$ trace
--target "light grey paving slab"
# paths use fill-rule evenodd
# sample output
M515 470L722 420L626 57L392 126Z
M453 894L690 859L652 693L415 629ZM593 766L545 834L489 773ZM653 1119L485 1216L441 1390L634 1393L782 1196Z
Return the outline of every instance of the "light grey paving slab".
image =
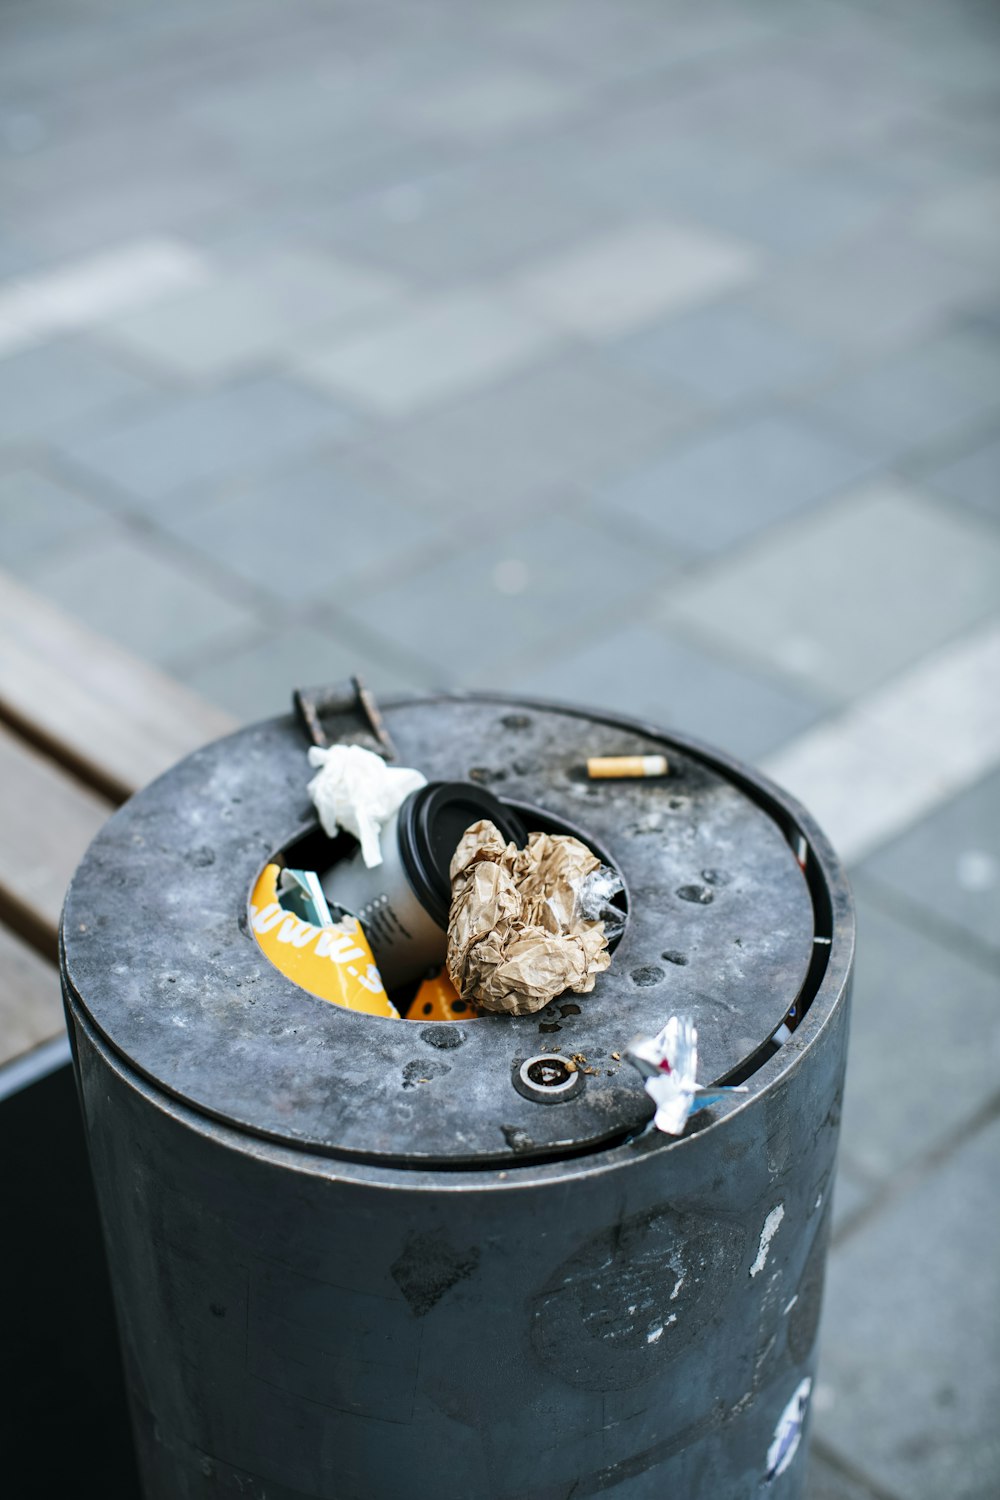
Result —
M906 897L1000 953L1000 773L993 773L942 806L867 859L860 867L860 872Z
M654 219L626 226L524 267L509 285L510 294L527 307L571 331L599 337L617 334L648 321L654 316L707 301L753 278L759 261L753 249L737 241L720 237L695 226Z
M0 565L16 574L32 562L109 526L108 515L83 492L26 468L19 468L0 477Z
M721 405L737 402L775 390L792 389L819 376L836 357L829 344L782 326L776 320L737 302L727 301L661 320L609 346L609 354L625 367L662 383L690 392L694 398Z
M1000 437L991 437L984 441L980 440L967 451L943 464L925 471L923 475L923 482L942 495L956 497L1000 522Z
M858 890L858 949L841 1143L844 1167L865 1183L890 1187L904 1171L949 1140L971 1122L998 1092L996 1059L1000 1053L1000 983L996 975L940 946L916 924L903 923L881 911L866 896L863 881Z
M327 212L324 237L329 244L432 284L453 284L455 278L501 272L550 246L572 245L578 237L606 221L606 211L571 190L544 161L485 160L460 169L402 181L379 192L337 205Z
M627 384L595 356L580 353L531 368L519 376L381 434L377 446L379 456L442 503L471 510L521 503L570 481L587 478L684 421L691 409L682 399L671 401Z
M166 665L175 656L209 647L247 630L254 622L254 614L226 598L157 549L121 534L82 545L71 553L40 560L22 572L32 586L66 612L140 656Z
M624 510L655 534L691 555L711 556L843 489L872 470L873 462L861 443L828 433L807 419L779 412L736 419L726 426L675 439L658 454L595 489L596 501L611 514Z
M652 549L638 549L607 530L566 514L542 515L533 521L415 571L347 606L350 616L387 640L399 640L452 683L474 681L483 686L516 656L535 656L555 638L568 637L591 621L596 609L609 609L648 590L668 574L672 562Z
M509 679L512 688L572 702L599 702L602 706L691 734L752 761L804 730L822 714L823 706L809 695L796 693L764 674L737 668L721 657L673 638L656 627L634 623L552 654L542 651L534 663L518 666Z
M950 333L856 373L805 404L808 411L834 428L856 436L892 463L911 450L939 442L987 413L1000 413L1000 341L966 331Z
M1000 1236L1000 1201L995 1190L995 1171L1000 1145L1000 1121L966 1142L949 1160L867 1224L833 1254L828 1269L819 1382L814 1394L815 1434L851 1458L885 1490L903 1500L991 1500L1000 1486L1000 1430L995 1419L1000 1397L1000 1337L994 1312L1000 1301L1000 1258L990 1252Z
M927 332L967 304L990 293L995 283L991 270L904 235L884 233L806 259L796 266L784 266L758 293L758 305L806 333L831 340L850 350L868 351L900 344Z
M351 432L355 420L345 409L318 394L281 378L262 377L197 395L177 396L161 402L155 410L132 422L98 427L89 437L68 447L70 458L83 469L105 479L140 503L154 508L184 488L235 473L253 473L325 442L336 441Z
M81 339L62 338L19 351L0 361L0 443L24 441L59 435L106 413L137 408L157 393L154 384L125 367L121 362Z
M404 493L364 466L333 453L324 454L208 499L197 497L182 505L162 507L157 520L161 526L242 578L296 607L311 602L335 603L348 591L356 594L393 571L442 550L446 536L439 526L408 503Z
M336 257L303 250L287 250L233 273L216 275L207 282L102 324L100 333L104 341L149 360L182 377L198 379L223 377L274 355L287 354L329 331L354 325L402 295L402 285L397 278Z
M866 691L992 613L1000 604L1000 541L990 528L899 484L881 482L863 488L763 539L733 561L723 560L664 599L663 619L680 622L721 646L756 658L821 691L849 698Z
M765 771L811 808L844 860L855 863L921 819L935 806L966 789L1000 763L1000 698L994 687L1000 676L1000 616L995 615L853 701L825 722L766 759Z
M400 310L381 319L365 331L319 346L295 367L301 379L390 416L402 416L435 405L443 399L473 390L536 361L559 343L558 334L537 319L497 297L476 291L460 291Z
M295 625L258 633L236 648L212 656L200 663L191 662L177 674L200 694L247 723L289 710L293 687L341 681L358 672L376 695L414 691L431 686L418 673L401 671L360 644L338 636L336 631Z

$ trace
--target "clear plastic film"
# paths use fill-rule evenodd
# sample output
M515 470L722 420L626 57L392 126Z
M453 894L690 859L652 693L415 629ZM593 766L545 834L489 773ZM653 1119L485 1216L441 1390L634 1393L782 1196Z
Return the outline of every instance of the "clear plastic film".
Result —
M624 884L617 872L608 866L602 864L578 880L575 888L577 921L603 921L605 940L610 943L620 936L625 924L625 911L613 903L613 898L624 890Z

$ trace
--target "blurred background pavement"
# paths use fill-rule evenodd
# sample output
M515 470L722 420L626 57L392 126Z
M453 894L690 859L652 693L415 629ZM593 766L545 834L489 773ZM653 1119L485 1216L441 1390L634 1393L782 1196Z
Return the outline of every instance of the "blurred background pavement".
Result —
M861 913L855 1020L814 1430L810 1500L992 1500L1000 1491L1000 1212L996 1188L1000 1119L1000 12L995 4L898 0L454 0L171 0L4 0L0 24L0 568L245 719L284 709L290 686L362 672L377 692L485 685L602 704L696 733L765 766L806 800L848 859Z

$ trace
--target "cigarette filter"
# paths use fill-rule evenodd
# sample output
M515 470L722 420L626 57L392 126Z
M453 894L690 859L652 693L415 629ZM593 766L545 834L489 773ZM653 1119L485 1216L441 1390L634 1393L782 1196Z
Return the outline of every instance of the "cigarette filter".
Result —
M662 777L668 773L668 762L664 755L645 755L641 756L591 757L587 762L588 776L593 779Z

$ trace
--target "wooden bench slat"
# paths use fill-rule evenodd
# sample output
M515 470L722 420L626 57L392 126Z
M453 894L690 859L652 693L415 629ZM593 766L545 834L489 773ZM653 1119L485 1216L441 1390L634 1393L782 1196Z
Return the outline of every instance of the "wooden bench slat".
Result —
M121 801L194 749L236 727L234 719L151 666L83 626L0 571L0 718L115 801Z
M57 970L6 928L0 926L0 1066L60 1034L65 1029Z
M0 918L43 954L56 958L58 925L65 890L86 848L113 809L110 801L78 782L0 724Z

